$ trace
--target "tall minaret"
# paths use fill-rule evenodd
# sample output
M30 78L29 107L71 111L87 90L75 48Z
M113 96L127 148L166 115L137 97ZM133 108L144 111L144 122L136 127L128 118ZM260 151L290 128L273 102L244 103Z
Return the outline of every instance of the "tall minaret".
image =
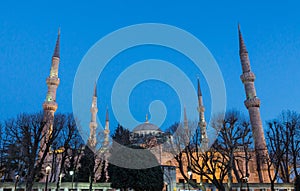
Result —
M109 144L109 132L110 134L109 125L109 118L108 107L106 110L106 118L105 122L104 137L105 135L104 139L103 146L105 148L107 148Z
M197 81L198 89L198 93L197 91L198 99L198 105L199 119L198 126L200 127L201 137L201 143L203 150L207 150L208 148L208 143L209 141L207 136L206 127L206 123L204 114L205 110L205 108L203 104L203 101L202 94L200 86L200 82L199 77Z
M95 83L93 96L92 100L91 113L91 120L89 125L90 129L90 135L88 141L90 147L95 148L97 142L96 137L96 135L97 121L96 121L98 109L97 106L97 90L96 83Z
M260 99L256 96L256 92L254 84L255 76L250 67L250 63L247 50L240 30L240 26L238 26L239 40L239 51L243 74L240 77L244 85L246 96L246 100L243 102L248 110L250 118L250 122L252 127L252 132L253 136L256 155L257 169L259 177L259 181L262 183L268 181L266 176L264 176L264 171L266 170L266 166L264 162L263 162L266 157L268 157L267 149L265 140L264 135L260 113Z
M52 63L49 76L46 80L46 83L48 87L47 96L46 94L46 99L43 104L44 116L44 121L47 122L43 131L46 135L41 145L42 145L47 142L47 140L51 137L53 128L53 124L54 114L57 109L58 106L56 102L56 91L58 86L60 82L60 80L58 77L58 72L60 57L60 30L58 30L58 34L55 48L54 53L52 57Z

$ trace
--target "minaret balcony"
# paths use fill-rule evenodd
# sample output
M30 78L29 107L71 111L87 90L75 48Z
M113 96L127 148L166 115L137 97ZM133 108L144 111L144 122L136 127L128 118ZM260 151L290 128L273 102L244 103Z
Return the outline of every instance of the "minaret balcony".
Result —
M90 124L91 129L92 128L96 128L97 126L97 122L91 121Z
M53 101L47 101L43 103L43 109L45 110L49 110L56 111L58 107L57 103Z
M240 78L243 83L248 82L254 82L255 78L255 74L254 73L250 71L250 72L243 73L240 77Z
M253 107L260 107L260 99L257 97L252 97L254 98L250 98L244 101L245 107L246 105L247 109Z
M46 80L47 85L54 85L58 86L60 82L60 79L57 77L48 77Z

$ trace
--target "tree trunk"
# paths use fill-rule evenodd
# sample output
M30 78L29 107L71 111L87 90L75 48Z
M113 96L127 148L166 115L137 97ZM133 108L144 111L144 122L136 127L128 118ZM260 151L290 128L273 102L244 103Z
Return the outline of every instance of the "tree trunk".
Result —
M28 181L26 182L26 186L25 190L28 191L32 191L33 183L33 181Z
M271 191L275 191L275 181L271 181L270 184L271 182Z
M233 165L234 159L233 148L230 152L230 157L228 172L228 181L227 185L228 187L228 191L232 191L232 179L233 179L232 175Z
M224 185L222 184L216 188L220 191L226 191L226 189Z
M60 181L57 181L56 187L56 191L59 191L60 187Z
M89 191L92 191L93 187L93 181L91 175L89 178Z
M223 183L216 182L214 182L218 180L213 180L212 182L216 187L218 190L219 191L226 191L226 189Z
M300 191L300 175L298 175L295 180L295 191Z

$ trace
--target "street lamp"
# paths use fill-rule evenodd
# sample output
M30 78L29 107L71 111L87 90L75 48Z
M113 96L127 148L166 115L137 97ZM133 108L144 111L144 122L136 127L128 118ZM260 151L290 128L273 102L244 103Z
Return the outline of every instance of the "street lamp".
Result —
M48 181L49 175L51 171L51 168L49 164L46 168L46 178L45 191L47 191Z
M20 176L17 174L15 177L15 187L14 191L16 191L16 188L19 181Z
M73 187L74 175L74 171L72 169L69 173L72 177L72 189L73 191Z
M248 186L249 177L247 176L245 177L243 177L243 182L246 183L247 189L248 191L249 189L249 184Z
M191 178L192 172L190 168L188 168L188 172L187 170L189 180L191 180ZM190 182L188 180L188 190L190 191L190 187L189 186Z

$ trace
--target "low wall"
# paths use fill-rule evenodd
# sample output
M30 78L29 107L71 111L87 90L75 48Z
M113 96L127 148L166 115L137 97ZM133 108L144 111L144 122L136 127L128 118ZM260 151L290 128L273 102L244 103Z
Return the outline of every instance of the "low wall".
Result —
M88 191L89 189L89 183L75 183L74 181L73 185L71 182L62 182L60 186L60 190L63 191ZM0 183L0 191L15 191L15 186L16 186L16 190L20 191L24 191L25 189L25 185L24 183L20 183L16 185L13 182L3 182L5 183ZM93 186L93 190L100 191L115 191L115 189L113 189L110 187L110 183L94 183ZM33 187L33 191L44 191L45 187L45 183L35 183ZM56 189L56 183L48 183L47 187L49 191L55 191Z

